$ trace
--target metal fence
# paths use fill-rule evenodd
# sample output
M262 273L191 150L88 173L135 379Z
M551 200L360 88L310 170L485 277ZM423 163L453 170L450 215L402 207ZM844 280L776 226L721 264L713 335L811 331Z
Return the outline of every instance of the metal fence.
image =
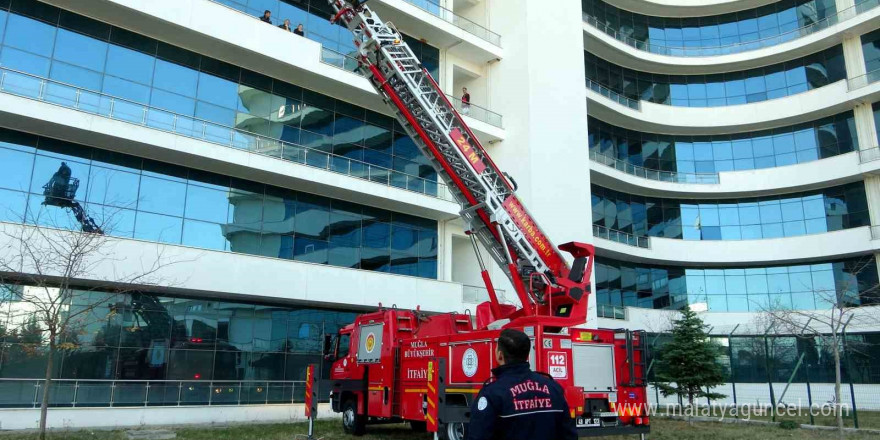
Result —
M604 23L599 22L597 18L584 13L583 20L591 26L621 42L639 50L661 55L687 57L719 56L756 50L795 40L815 33L837 24L851 19L878 6L880 0L866 0L808 25L777 35L751 41L734 43L729 45L692 47L659 45L642 40L636 39Z
M638 100L632 99L614 91L607 87L587 78L586 81L586 87L591 90L619 104L633 109L640 110L640 101Z
M593 235L596 237L635 247L650 249L650 238L647 236L636 235L594 224L593 227Z
M847 86L849 91L853 91L871 84L880 80L880 69L878 69L856 77L847 79Z
M0 92L36 100L108 118L250 152L325 170L454 202L453 197L444 184L364 162L333 154L189 116L178 114L154 107L5 68L0 68ZM284 119L279 108L279 115L266 115L271 119Z
M119 407L212 405L225 405L285 404L304 402L305 381L216 380L109 380L53 379L50 385L49 405L53 407ZM0 408L38 408L41 404L45 381L41 379L0 379Z
M625 161L594 151L590 151L590 159L603 165L608 166L637 177L664 182L695 184L720 184L720 175L717 173L687 173L656 170L634 165Z

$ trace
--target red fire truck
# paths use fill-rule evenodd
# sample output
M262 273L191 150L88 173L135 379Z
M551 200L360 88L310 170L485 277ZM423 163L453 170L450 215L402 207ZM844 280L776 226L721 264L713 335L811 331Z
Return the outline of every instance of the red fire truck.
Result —
M361 0L327 0L336 13L332 20L346 26L353 34L358 51L359 71L370 81L462 207L461 216L466 223L490 300L477 306L475 316L457 313L429 315L416 310L385 308L360 316L324 346L331 362L332 410L342 413L345 431L362 435L367 424L409 422L416 429L438 432L442 438L461 440L467 428L470 404L492 372L496 340L502 328L520 328L534 340L530 362L534 370L549 374L561 384L581 436L636 434L643 436L649 431L645 376L645 334L626 330L584 330L594 253L593 245L575 242L554 246L516 195L515 182L494 163L465 122L390 22L385 22ZM500 304L480 252L479 242L508 276L520 305ZM560 251L571 254L571 266Z

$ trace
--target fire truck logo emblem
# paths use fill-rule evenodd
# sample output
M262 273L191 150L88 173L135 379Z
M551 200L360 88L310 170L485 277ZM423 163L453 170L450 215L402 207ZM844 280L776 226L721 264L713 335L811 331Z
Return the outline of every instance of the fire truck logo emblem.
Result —
M372 353L374 350L376 343L376 339L375 334L371 332L367 336L365 343L365 348L367 352L368 353Z
M482 411L486 409L488 405L487 399L484 397L480 397L480 399L478 401L478 410Z
M462 360L462 367L464 374L468 377L472 377L476 374L478 367L478 357L476 351L472 348L468 348L464 353Z

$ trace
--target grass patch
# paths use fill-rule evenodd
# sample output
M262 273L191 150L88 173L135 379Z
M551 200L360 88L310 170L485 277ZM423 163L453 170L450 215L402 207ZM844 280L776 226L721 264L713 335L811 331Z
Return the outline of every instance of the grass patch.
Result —
M772 440L794 439L803 440L830 440L838 438L836 432L832 431L799 429L794 431L781 429L776 426L757 426L751 425L696 422L691 425L683 421L655 418L652 425L651 440L745 440L749 439ZM301 423L288 424L242 425L219 427L196 427L174 428L179 440L292 440L296 434L306 434L307 425ZM363 440L431 440L432 436L424 433L418 434L411 431L407 425L381 425L368 427L367 435L359 438ZM49 439L82 440L126 440L125 431L82 430L84 431L57 431L50 433ZM322 437L326 440L352 440L356 438L344 434L339 421L324 421L316 423L316 437ZM32 440L37 438L37 433L0 433L0 440ZM880 435L867 433L846 434L847 440L879 440ZM615 440L636 439L636 436L610 437Z

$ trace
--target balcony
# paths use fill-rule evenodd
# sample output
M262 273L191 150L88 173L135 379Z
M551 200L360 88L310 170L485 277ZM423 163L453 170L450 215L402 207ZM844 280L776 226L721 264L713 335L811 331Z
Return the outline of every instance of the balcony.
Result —
M460 97L456 97L452 94L446 93L446 95L459 113L464 116L483 122L498 128L503 128L503 116L497 113L478 105L472 104L468 104L466 112ZM322 61L333 66L361 75L357 69L359 64L358 60L348 55L337 52L326 48L322 48L321 57Z
M855 77L847 79L847 87L849 91L852 91L860 89L880 80L880 69Z
M153 107L9 69L0 68L0 93L15 95L103 117L203 141L222 146L329 171L383 185L413 192L449 201L455 201L445 184L314 149L188 116L181 115Z
M593 227L593 233L594 237L600 238L622 244L639 248L650 249L650 237L644 236L636 235L594 224Z
M641 109L641 101L623 96L622 94L616 92L605 86L591 80L592 79L586 78L586 84L587 88L606 98L612 102L632 109L639 110Z
M459 16L452 11L441 6L436 3L426 0L403 0L422 10L465 31L501 48L501 36L494 32L466 18Z
M710 57L737 54L774 46L810 35L840 23L845 22L875 8L880 4L880 0L864 0L856 5L840 11L815 23L777 35L748 42L719 46L708 47L704 46L698 47L671 46L659 45L630 37L607 25L598 21L595 17L585 14L583 18L585 22L594 28L623 43L638 50L654 54L675 57Z
M590 159L595 162L615 169L634 176L646 179L664 182L690 184L720 184L720 177L718 173L686 173L655 170L634 165L622 160L611 157L594 151L590 151Z

